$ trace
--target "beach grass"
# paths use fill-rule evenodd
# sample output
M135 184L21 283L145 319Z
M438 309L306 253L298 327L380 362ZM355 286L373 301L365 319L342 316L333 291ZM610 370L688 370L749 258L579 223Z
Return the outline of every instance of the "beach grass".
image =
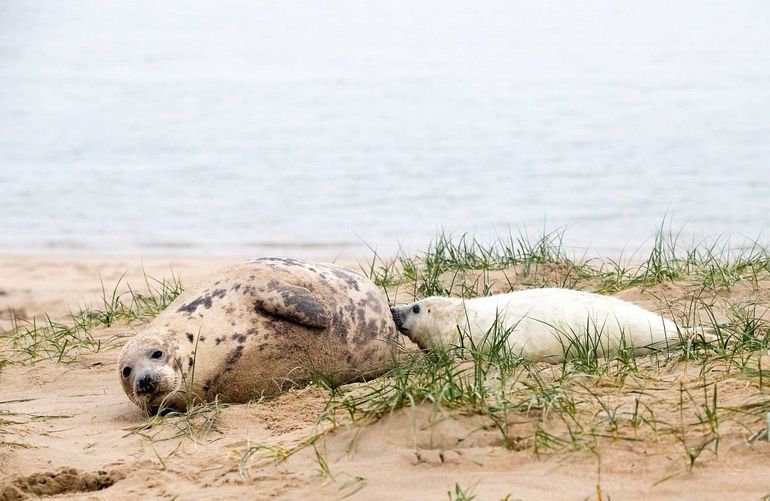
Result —
M174 275L172 270L170 279L157 279L144 274L143 289L134 289L121 278L111 289L107 289L102 281L102 295L99 306L91 308L87 307L76 312L72 312L63 319L55 319L46 314L41 318L23 318L14 311L10 311L11 328L7 330L0 329L0 339L7 341L10 348L0 355L0 367L15 362L26 363L44 360L53 360L57 362L70 362L81 352L97 352L121 338L119 334L103 339L94 336L94 331L100 328L144 322L156 316L183 291L179 277Z
M216 399L212 402L199 402L189 405L185 411L171 410L167 409L163 412L159 412L149 417L142 423L129 430L151 441L163 441L184 438L196 442L204 438L217 429L220 423L221 411L227 406Z
M534 236L526 233L499 235L495 241L483 242L468 234L453 235L445 232L439 233L425 251L411 256L400 249L394 257L384 258L375 252L362 271L389 294L394 288L411 293L414 297L445 296L475 297L501 291L507 287L550 286L591 290L603 293L612 293L640 286L650 286L666 282L688 281L708 291L725 290L738 283L755 284L770 273L770 250L757 240L745 240L733 247L729 236L717 237L684 245L680 231L673 231L664 221L653 235L651 248L644 255L639 251L615 258L587 258L587 250L571 256L565 243L565 230L545 231Z

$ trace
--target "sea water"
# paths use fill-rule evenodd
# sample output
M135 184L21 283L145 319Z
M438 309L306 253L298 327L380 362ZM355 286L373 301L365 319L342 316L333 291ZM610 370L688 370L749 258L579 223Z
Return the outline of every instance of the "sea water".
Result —
M664 218L691 240L725 233L763 240L770 212L770 2L762 1L705 2L700 0L607 2L594 0L469 2L453 1L127 1L5 1L0 2L0 253L225 254L362 255L372 246L382 253L424 248L437 231L474 234L484 241L503 235L563 228L568 247L611 255L645 246Z

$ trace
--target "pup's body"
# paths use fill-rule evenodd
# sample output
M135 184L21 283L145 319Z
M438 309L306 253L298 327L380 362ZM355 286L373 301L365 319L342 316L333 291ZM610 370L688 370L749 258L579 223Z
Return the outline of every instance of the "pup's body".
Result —
M480 345L495 335L506 335L510 351L527 359L558 362L589 349L595 350L597 356L610 356L622 349L629 349L638 355L678 345L682 340L694 334L695 330L678 328L674 322L626 301L597 294L566 289L543 288L471 299L432 297L407 305L391 309L398 329L425 350L460 343L460 334L470 336L475 344Z

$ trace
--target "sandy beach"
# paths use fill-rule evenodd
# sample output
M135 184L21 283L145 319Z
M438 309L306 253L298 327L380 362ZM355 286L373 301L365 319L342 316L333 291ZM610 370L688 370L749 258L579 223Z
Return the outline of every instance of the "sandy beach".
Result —
M602 376L575 378L602 395L596 402L621 410L636 396L650 396L659 432L640 426L635 439L600 419L604 408L596 403L580 409L597 428L586 446L538 447L536 410L509 415L506 441L486 416L467 409L438 407L426 402L400 408L375 419L352 420L339 410L329 421L329 391L315 386L295 389L273 400L208 409L196 415L149 420L123 393L115 371L116 353L135 327L121 324L94 329L93 336L106 342L98 351L83 350L66 363L44 358L31 361L17 360L10 336L12 311L21 319L62 318L85 307L100 307L103 283L109 294L120 279L120 290L143 288L145 274L156 278L178 274L184 284L191 284L218 268L241 260L237 258L176 258L170 259L23 257L0 258L0 307L4 334L0 346L11 363L0 368L0 499L9 500L44 494L93 499L165 498L169 499L448 499L640 499L758 499L770 494L767 466L770 456L770 441L752 438L764 426L757 414L721 416L717 451L709 442L689 469L687 457L702 429L702 380L718 384L720 409L744 403L768 401L767 387L717 361L706 368L686 361L673 361L651 379L629 377L623 391L602 390ZM688 284L666 283L626 289L617 296L665 314L667 304L681 302L689 294ZM768 305L768 291L763 284L739 284L715 296L719 305L753 297ZM565 422L556 415L549 431L565 440ZM681 419L684 439L659 430L668 427L675 428ZM675 407L687 387L693 405ZM551 369L543 367L541 373L546 380ZM546 269L544 277L559 273Z

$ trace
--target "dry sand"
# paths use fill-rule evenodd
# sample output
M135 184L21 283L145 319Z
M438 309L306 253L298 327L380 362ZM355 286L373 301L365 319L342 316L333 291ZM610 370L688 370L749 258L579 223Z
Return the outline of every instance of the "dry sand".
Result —
M505 448L499 436L481 416L445 411L437 413L428 405L402 409L364 426L352 426L341 415L338 428L311 446L303 447L283 461L274 460L284 451L301 444L317 431L316 421L330 395L316 386L292 391L272 401L223 407L216 428L202 436L177 435L185 420L171 419L141 430L148 420L124 395L114 369L118 343L95 353L85 353L67 365L50 361L6 366L0 369L0 499L6 500L31 492L94 499L162 498L167 499L342 499L446 499L457 483L481 499L598 499L597 483L603 499L759 499L770 494L770 442L760 440L749 446L747 439L762 427L756 419L722 424L719 453L704 452L691 471L686 470L682 445L669 438L636 442L609 438L599 442L595 452L561 452L536 455L530 445L531 423L525 416L512 423L513 435L521 438L520 447ZM152 277L169 276L171 266L187 286L219 267L239 261L235 259L157 259L5 257L0 262L0 327L9 328L9 307L29 318L46 313L58 318L85 305L98 305L102 293L100 280L110 289L125 272L124 282L141 288L143 267ZM720 386L720 406L768 397L737 376ZM673 366L667 379L644 385L647 392L658 391L663 401L681 382L698 379L697 367ZM677 285L664 284L651 291L629 290L619 295L653 309L661 307L661 299L684 293ZM239 457L248 446L262 443L277 447L261 451L249 462L245 477L239 469ZM100 329L95 335L105 340L126 327ZM660 409L661 419L677 419L675 409ZM322 473L316 452L326 459L330 475ZM737 286L731 295L754 294Z

